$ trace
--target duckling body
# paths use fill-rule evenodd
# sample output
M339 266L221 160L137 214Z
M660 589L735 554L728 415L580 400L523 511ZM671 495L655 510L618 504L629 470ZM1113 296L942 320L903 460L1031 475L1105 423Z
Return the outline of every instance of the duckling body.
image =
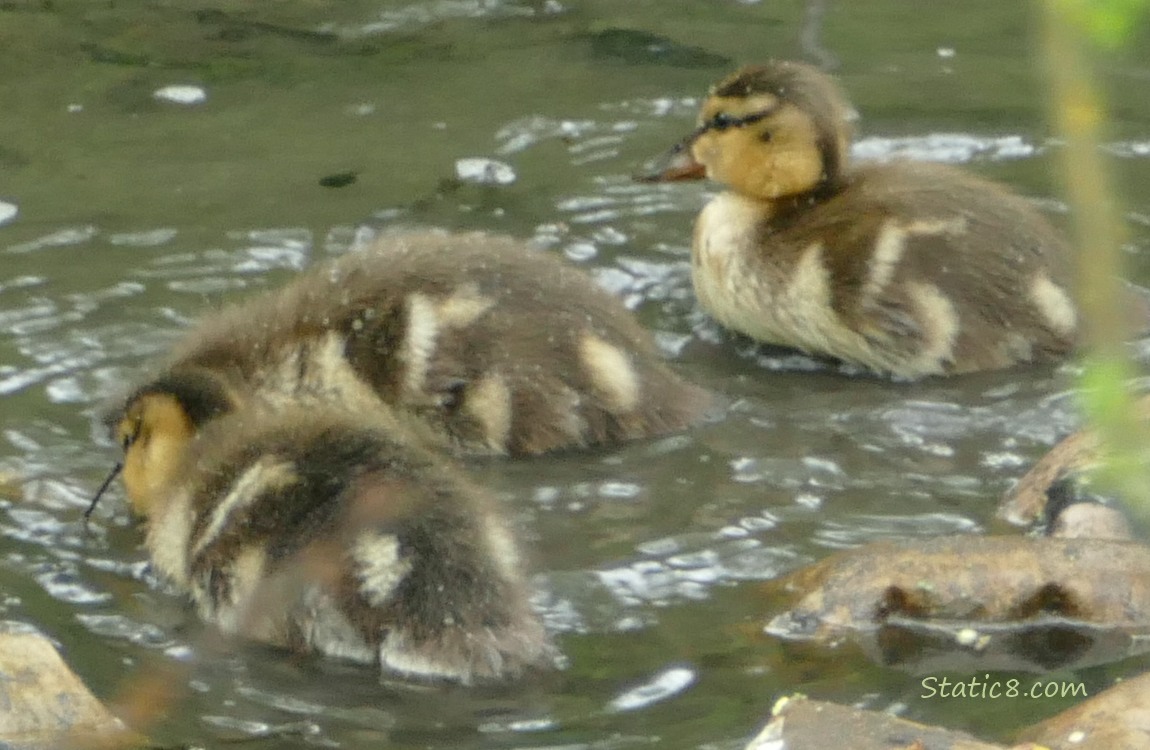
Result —
M524 455L614 442L682 429L699 418L708 404L708 395L678 378L662 360L652 340L624 307L582 272L511 239L479 234L453 235L427 232L385 236L373 245L313 269L284 288L206 317L178 346L156 377L193 373L217 379L216 389L243 403L255 399L265 403L335 402L353 410L385 403L426 425L431 436L457 452Z
M755 338L858 364L873 371L911 378L993 369L1061 357L1074 346L1078 314L1067 290L1069 247L1029 202L990 182L942 165L902 162L848 169L849 131L846 100L830 78L803 64L779 62L744 69L717 85L703 106L699 128L647 177L655 180L709 176L732 188L708 203L696 223L692 251L692 277L700 305L726 326Z
M405 436L403 429L384 414L352 415L338 410L289 407L268 415L241 411L205 423L147 509L146 545L158 571L191 596L201 617L225 632L302 652L312 652L374 664L400 675L471 682L509 678L553 663L553 654L541 624L531 609L515 540L492 502L435 456ZM152 405L119 425L121 440L131 449L142 425L162 416Z

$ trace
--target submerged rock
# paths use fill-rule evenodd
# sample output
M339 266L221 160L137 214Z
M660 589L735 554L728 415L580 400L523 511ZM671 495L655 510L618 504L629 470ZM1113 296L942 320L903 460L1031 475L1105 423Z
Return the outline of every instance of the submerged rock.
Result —
M777 702L772 712L772 718L760 734L747 745L746 750L823 750L848 747L852 750L985 750L1005 750L1003 746L981 742L967 734L911 722L885 713L863 710L815 700L796 695ZM1031 745L1021 745L1014 750L1038 749Z
M1053 750L1143 750L1150 746L1150 672L1122 682L1094 697L1022 732L1022 737L1037 742Z
M0 623L0 744L7 748L130 747L138 745L143 739L134 736L92 695L84 684L67 666L51 643L34 629L19 623Z
M1073 476L1053 485L1047 493L1048 501L1046 509L1046 532L1050 537L1120 540L1129 540L1134 538L1133 530L1124 512L1119 508L1083 490Z

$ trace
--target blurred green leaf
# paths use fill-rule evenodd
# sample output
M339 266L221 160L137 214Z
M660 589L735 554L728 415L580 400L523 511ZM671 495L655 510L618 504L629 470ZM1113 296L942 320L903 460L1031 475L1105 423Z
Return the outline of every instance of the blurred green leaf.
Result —
M1097 44L1105 48L1112 49L1119 47L1128 39L1138 20L1150 5L1150 0L1058 0L1057 6Z
M1126 359L1090 357L1084 362L1085 367L1080 383L1082 387L1081 398L1089 413L1099 419L1114 422L1122 420L1129 412L1129 399L1124 390L1124 385L1134 374L1132 364Z
M1066 144L1060 153L1066 197L1073 210L1076 242L1079 249L1078 276L1084 350L1080 397L1086 417L1098 431L1106 461L1099 478L1104 486L1123 497L1139 517L1150 527L1150 485L1146 457L1150 449L1150 426L1140 420L1127 386L1137 379L1138 369L1129 359L1125 343L1131 335L1122 300L1123 252L1126 230L1109 163L1101 150L1107 117L1088 46L1116 47L1124 43L1149 0L1046 0L1043 31L1045 68L1050 81L1051 115Z

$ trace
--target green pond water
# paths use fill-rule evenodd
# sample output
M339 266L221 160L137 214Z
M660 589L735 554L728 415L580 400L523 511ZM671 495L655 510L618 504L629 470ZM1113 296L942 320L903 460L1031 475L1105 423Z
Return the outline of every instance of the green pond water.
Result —
M213 747L243 737L246 747L542 748L741 747L779 696L796 691L1001 737L1068 704L1053 700L928 700L913 669L879 666L850 644L834 649L766 637L761 627L777 608L760 583L836 550L883 538L1003 531L992 519L998 497L1035 457L1076 424L1070 365L905 385L846 374L796 355L758 349L725 334L697 310L690 292L687 263L691 223L714 185L638 186L628 174L691 129L699 95L734 65L777 55L833 65L860 111L858 159L904 154L958 163L1011 185L1063 220L1052 169L1059 147L1048 135L1029 4L982 0L963 3L634 0L544 0L102 2L7 0L0 7L0 467L7 478L0 508L0 618L32 622L57 641L69 662L101 698L112 700L142 675L170 671L179 698L150 731L159 742ZM593 454L475 465L472 472L510 506L531 552L537 604L565 655L565 669L541 682L495 690L426 689L381 680L369 670L248 647L221 647L151 575L117 487L84 534L80 514L116 455L93 420L99 408L206 308L283 281L316 260L344 252L371 229L395 225L487 229L535 239L586 268L634 309L685 374L731 399L724 419L682 435ZM1131 275L1150 281L1150 55L1138 40L1103 70L1115 106L1111 139L1131 231ZM1084 682L1091 693L1150 665L1144 657L1044 676ZM457 182L456 161L473 157L499 160L515 171L510 185ZM155 96L167 86L196 86L207 98L187 105Z

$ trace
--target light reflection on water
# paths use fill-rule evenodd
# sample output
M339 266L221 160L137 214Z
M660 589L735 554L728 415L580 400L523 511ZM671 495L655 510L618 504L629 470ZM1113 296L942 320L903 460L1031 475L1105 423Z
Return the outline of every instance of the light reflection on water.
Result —
M189 199L178 189L148 205L96 219L66 199L49 211L6 188L0 212L0 392L4 400L0 487L17 486L0 496L0 613L39 624L64 643L69 660L107 697L138 666L163 657L189 667L187 703L161 732L177 742L246 736L282 747L556 747L646 747L664 733L689 746L733 747L754 729L778 694L800 689L852 702L864 694L894 701L907 687L851 655L830 656L859 674L856 693L833 691L818 671L758 632L771 612L755 586L831 551L883 538L985 532L995 499L1028 462L1077 421L1066 385L1073 366L915 384L893 384L793 353L754 346L721 330L693 305L687 264L691 219L714 188L633 184L628 172L691 130L699 95L721 71L589 59L585 41L611 13L598 2L377 3L352 19L311 19L307 27L346 38L378 39L402 33L440 55L396 68L412 78L413 112L431 107L435 143L392 143L412 136L400 74L379 82L380 93L344 80L339 58L300 53L339 101L331 113L311 105L317 91L302 86L288 109L350 129L347 116L369 120L390 151L371 159L416 154L429 187L465 157L504 160L517 174L512 185L442 185L414 195L399 176L396 185L373 183L379 194L306 192L310 171L270 197L256 192L240 166L218 185L220 203L253 203L253 224L221 225L191 204L183 223L168 220ZM321 258L346 252L370 232L356 223L373 216L372 225L430 224L511 232L579 263L635 311L685 372L729 400L721 419L689 433L601 454L475 465L472 472L507 501L533 551L537 606L566 653L566 669L541 684L487 693L397 686L348 666L294 660L254 647L217 648L148 570L117 491L85 533L78 518L114 456L93 414L205 308L279 283ZM862 160L906 156L990 167L1028 194L1048 194L1040 175L1055 145L1037 135L1038 104L1016 128L984 128L977 113L916 94L902 97L904 111L869 119L854 154ZM669 3L664 21L677 39L740 58L746 45L729 33L750 6L732 1L709 9L705 21ZM508 53L485 60L487 86L506 85L522 95L476 98L456 55L480 42ZM212 112L245 111L247 98L224 76L201 109L181 113L199 129ZM897 93L900 74L872 50L849 61L847 74ZM941 9L935 38L921 48L922 59L934 61L937 47L956 48L955 67L968 59ZM1110 145L1150 187L1144 134ZM320 154L330 135L299 147L315 177L335 170ZM294 149L294 121L287 116L265 153ZM542 49L573 70L541 87L531 70L555 71ZM460 111L441 110L422 97L425 86L443 86L435 100L459 99ZM767 29L782 50L796 18ZM256 51L272 55L291 35L278 34ZM919 702L911 710L929 721L940 709ZM111 151L100 168L113 171L121 154ZM55 180L45 167L25 185ZM116 118L93 104L83 116ZM932 127L940 107L947 113L946 128ZM1011 47L1010 66L1031 64ZM1014 100L996 105L1016 115Z

